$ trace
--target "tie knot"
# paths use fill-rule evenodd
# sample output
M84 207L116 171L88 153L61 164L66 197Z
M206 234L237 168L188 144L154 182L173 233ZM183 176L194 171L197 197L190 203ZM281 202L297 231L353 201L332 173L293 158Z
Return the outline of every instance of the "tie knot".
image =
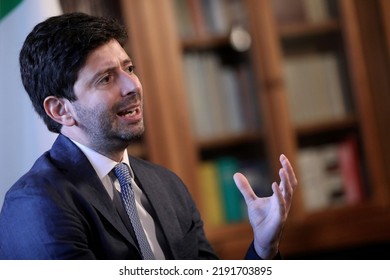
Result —
M131 177L130 173L129 168L126 163L118 163L114 168L114 172L119 181L120 185L122 185L129 184L131 181Z

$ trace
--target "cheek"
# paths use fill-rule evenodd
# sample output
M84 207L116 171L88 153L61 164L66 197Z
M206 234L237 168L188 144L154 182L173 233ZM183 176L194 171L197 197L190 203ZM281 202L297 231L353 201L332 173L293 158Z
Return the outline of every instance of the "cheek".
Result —
M115 101L113 97L112 99L110 93L102 92L95 92L93 93L89 93L89 95L83 96L83 97L80 101L86 109L88 109L91 111L95 110L100 112L105 111L110 111L113 107L115 103Z
M74 104L74 111L76 118L80 121L86 120L101 119L102 117L106 118L110 111L110 107L107 102L103 99L94 99L90 98L87 100L77 100Z

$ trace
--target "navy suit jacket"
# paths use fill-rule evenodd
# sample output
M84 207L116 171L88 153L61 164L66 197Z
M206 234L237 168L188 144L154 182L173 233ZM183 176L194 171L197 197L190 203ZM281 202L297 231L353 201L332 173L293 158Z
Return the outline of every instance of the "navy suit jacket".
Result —
M7 193L0 216L0 259L141 259L135 242L122 220L117 210L89 161L77 146L65 136L59 135L51 149L40 157L29 171L15 183ZM137 181L153 207L156 221L161 226L167 247L164 253L170 259L213 259L217 258L205 236L203 229L203 224L198 211L185 185L174 173L162 167L134 157L129 157ZM247 257L252 259L258 258L251 245Z

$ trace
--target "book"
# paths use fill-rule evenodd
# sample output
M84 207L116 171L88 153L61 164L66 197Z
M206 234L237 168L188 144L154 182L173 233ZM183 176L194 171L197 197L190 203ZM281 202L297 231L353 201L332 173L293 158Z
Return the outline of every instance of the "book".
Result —
M300 149L298 156L298 164L300 183L302 191L304 206L307 211L312 212L322 210L327 208L345 204L344 189L341 174L339 167L338 148L337 143L333 143L317 147L312 147Z
M245 27L249 26L248 25L248 15L246 10L244 1L238 0L225 0L226 7L225 8L226 13L227 21L228 22L230 27L236 26L237 25Z
M210 116L209 122L212 122L213 130L211 137L219 136L223 136L229 133L229 121L230 113L226 109L225 98L223 89L223 85L221 75L221 66L219 61L217 55L211 52L202 53L202 73L204 86L206 87L205 92L204 101L208 104L204 107L208 112L203 111L198 113L208 113Z
M287 92L287 98L290 112L293 123L297 125L304 123L309 117L306 109L309 104L306 104L307 100L305 92L307 91L305 85L305 75L302 64L302 60L301 56L288 56L284 61L283 67L284 73L284 79L286 84Z
M191 11L189 10L189 6L187 1L179 0L174 0L175 18L176 16L177 22L177 26L179 33L180 37L184 39L194 37L195 34L194 25L191 19Z
M242 221L247 216L245 211L246 207L244 199L241 194L236 185L234 181L233 176L239 169L239 162L236 158L232 157L224 157L216 159L216 163L221 191L223 200L223 207L224 211L225 219L227 223L232 223Z
M313 123L331 119L331 109L330 99L328 97L327 85L324 76L325 71L323 63L324 56L321 54L306 54L301 57L302 59L299 66L302 70L302 74L304 79L304 83L302 85L304 89L303 94L304 94L304 99L299 101L304 102L305 106L304 110L308 113L304 123L312 122Z
M340 168L340 160L338 151L339 143L331 143L324 146L320 148L320 159L322 163L324 182L324 190L327 201L327 207L333 207L347 204L346 203L345 196L345 191L343 183L342 176Z
M194 132L197 139L202 139L209 138L213 133L214 126L212 121L210 104L207 100L206 93L207 95L206 86L203 76L203 72L202 59L200 54L196 52L188 52L183 57L183 61L186 81L187 91L186 89L188 103L190 110L191 121Z
M284 76L287 89L287 97L293 123L297 125L302 125L338 119L347 116L347 111L342 82L338 63L336 55L332 53L308 53L306 54L294 55L286 58L284 65Z
M338 142L328 144L319 146L300 149L298 156L298 169L304 204L305 208L309 211L315 211L331 207L354 204L362 201L365 197L360 159L359 156L357 138L354 136L347 136L346 138Z
M341 77L342 77L340 69L339 61L337 58L336 54L331 53L327 53L323 55L324 76L326 83L328 95L330 102L331 110L330 115L335 118L341 118L347 115L347 106L344 93L342 81Z
M219 72L221 76L221 86L220 101L222 105L223 118L226 123L227 129L226 134L235 134L239 133L244 132L246 128L246 124L243 115L244 107L243 109L242 104L240 98L240 89L236 73L234 69L229 67L222 67Z
M323 192L324 188L323 183L325 179L323 175L321 164L316 149L312 148L305 148L299 150L298 157L298 176L300 183L300 185L304 207L307 211L312 212L320 210L325 208L328 206L328 202L325 193Z
M213 138L239 134L248 131L256 131L260 125L259 111L256 93L250 76L249 69L233 67L228 65L222 64L218 56L212 52L198 52L192 51L184 54L183 59L187 89L187 99L189 104L192 125L198 140L208 140Z
M302 2L304 7L305 15L307 21L315 23L324 21L330 18L327 0L301 0L304 2Z
M197 37L203 37L207 35L208 34L207 25L205 21L205 17L204 12L202 8L202 4L200 0L182 0L187 2L190 13L191 20L193 28Z
M240 65L236 70L236 74L238 85L237 95L239 96L240 110L241 114L242 114L241 118L244 125L246 131L257 131L261 126L261 116L260 103L257 95L256 88L254 83L255 79L251 70L248 66Z
M202 161L198 167L200 187L201 201L202 206L201 211L202 217L207 227L208 226L219 226L225 222L224 214L224 210L222 204L222 196L219 181L217 168L215 162L211 161Z
M339 162L342 178L346 199L349 204L354 204L360 202L364 199L365 195L363 184L362 172L361 167L361 163L359 157L358 149L358 145L356 137L352 136L348 136L339 144L338 149Z
M275 17L278 23L281 24L295 23L302 22L306 19L305 14L304 6L302 0L271 0L271 3Z
M209 34L214 36L217 35L224 35L228 33L230 26L229 26L227 10L226 5L227 4L225 0L198 0L201 2L202 10Z

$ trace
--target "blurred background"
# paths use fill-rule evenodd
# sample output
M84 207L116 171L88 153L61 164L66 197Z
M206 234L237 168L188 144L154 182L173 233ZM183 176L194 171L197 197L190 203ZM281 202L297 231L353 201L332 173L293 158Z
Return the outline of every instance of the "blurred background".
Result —
M26 35L36 23L50 16L64 12L80 11L90 14L114 17L126 26L130 37L126 48L135 65L144 88L146 132L143 139L129 147L129 153L163 165L175 171L187 185L197 204L205 222L206 234L222 259L242 259L246 249L252 240L252 234L243 201L232 180L232 174L238 170L246 174L258 196L271 196L271 183L278 179L279 155L285 153L293 164L298 177L299 185L280 248L285 259L386 259L390 244L390 115L388 111L390 107L390 2L386 0L156 0L39 0L0 0L0 48L1 148L0 206L6 191L18 177L29 168L37 156L50 147L55 135L48 132L34 113L20 82L17 60L19 50Z

